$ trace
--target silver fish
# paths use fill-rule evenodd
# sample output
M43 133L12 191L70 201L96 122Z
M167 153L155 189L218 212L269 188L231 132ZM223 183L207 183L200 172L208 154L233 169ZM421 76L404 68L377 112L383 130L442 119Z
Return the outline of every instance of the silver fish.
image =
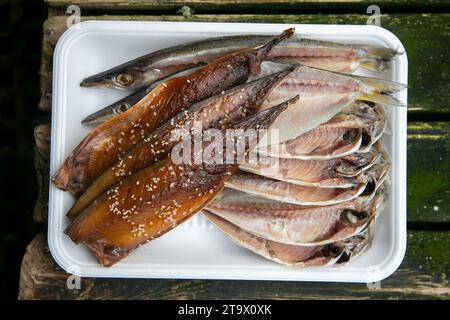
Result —
M239 35L211 38L174 46L156 51L139 57L107 70L84 79L80 85L84 87L107 87L130 90L137 89L174 73L196 65L209 62L225 54L245 48L252 47L269 39L271 35ZM377 46L352 45L323 41L304 39L300 36L284 41L269 54L271 59L286 59L302 63L302 64L336 71L351 72L359 66L363 68L382 72L389 67L389 63L398 52L394 50Z
M389 171L390 164L382 160L380 163L373 165L371 169L363 173L360 183L354 187L350 188L322 188L298 185L282 181L272 179L262 176L241 171L238 172L228 180L225 187L273 200L295 204L316 206L336 204L351 200L361 195L372 194L382 185Z
M272 179L279 180L299 185L326 188L349 188L354 187L361 183L361 174L372 166L382 157L380 144L376 144L367 153L355 153L338 158L322 160L305 160L289 158L278 158L270 157L261 159L256 163L252 163L248 162L240 165L240 169L244 171L264 176Z
M360 233L368 227L370 222L377 216L383 199L383 195L371 196L362 196L343 203L327 206L304 206L263 199L237 191L225 190L208 205L206 209L216 215L257 236L270 240L286 244L308 246L322 245L344 240Z
M213 224L235 242L245 248L265 258L281 264L299 267L307 267L330 266L336 264L347 262L357 254L361 252L366 248L369 240L366 232L346 240L326 245L312 246L302 246L285 244L265 239L244 230L224 219L210 212L204 210L203 215Z

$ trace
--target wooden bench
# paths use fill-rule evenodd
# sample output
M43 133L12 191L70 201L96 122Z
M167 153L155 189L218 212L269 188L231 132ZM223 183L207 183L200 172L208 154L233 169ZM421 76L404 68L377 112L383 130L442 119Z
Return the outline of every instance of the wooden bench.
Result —
M262 298L293 299L387 298L391 299L418 298L434 298L449 299L450 289L447 277L450 270L450 176L450 123L450 66L447 59L450 49L450 6L446 0L436 1L426 7L413 0L385 0L376 2L381 8L381 25L398 36L405 45L409 60L408 147L408 245L406 257L399 269L376 288L362 284L318 283L304 282L131 279L108 279L82 278L81 289L68 290L66 282L69 275L60 269L52 258L48 250L45 231L40 232L28 246L22 264L19 293L19 299L188 299ZM68 5L75 4L81 7L82 20L146 20L179 21L256 22L345 24L365 24L368 17L366 10L371 1L344 1L332 4L328 1L278 1L264 0L252 1L208 0L204 1L84 0L47 0L49 7L49 16L43 27L41 72L41 99L38 108L51 113L52 54L55 44L66 27L66 9ZM48 123L35 127L36 152L35 163L40 191L34 210L34 219L45 230L47 215L50 127Z

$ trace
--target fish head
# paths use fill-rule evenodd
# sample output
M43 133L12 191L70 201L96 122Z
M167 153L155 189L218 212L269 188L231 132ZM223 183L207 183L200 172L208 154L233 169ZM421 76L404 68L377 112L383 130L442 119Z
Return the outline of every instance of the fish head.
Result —
M136 89L141 87L159 78L157 75L158 71L154 70L150 73L140 68L131 67L129 68L122 68L119 70L112 69L95 75L87 78L83 79L79 86L86 87L106 87L115 89L128 90Z

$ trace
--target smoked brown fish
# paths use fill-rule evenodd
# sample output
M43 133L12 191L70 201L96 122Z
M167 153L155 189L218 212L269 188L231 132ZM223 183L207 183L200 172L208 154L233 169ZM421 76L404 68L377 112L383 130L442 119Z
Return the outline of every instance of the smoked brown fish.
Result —
M187 219L207 205L222 189L224 184L237 169L238 165L235 157L232 162L214 163L208 163L203 161L197 164L194 160L197 156L196 148L192 146L190 155L191 159L190 163L176 163L174 159L169 157L126 178L110 189L79 214L66 231L67 235L76 243L83 243L94 252L99 262L105 266L110 266L119 261L140 245L145 243L166 233ZM268 128L275 118L291 104L295 99L288 101L228 127L233 129ZM221 150L224 146L223 140L224 128L217 137L203 143L203 150L212 150L216 147ZM258 137L251 135L245 144L246 150L257 143ZM237 147L238 139L233 143L233 149Z
M186 76L173 78L159 85L131 108L97 127L87 135L68 157L52 179L53 182L58 188L78 196L107 168L122 154L152 131L180 112L193 104L229 88L246 81L250 73L255 74L259 73L261 62L273 46L294 33L294 29L287 29L277 36L255 48L244 49L216 60L195 72Z

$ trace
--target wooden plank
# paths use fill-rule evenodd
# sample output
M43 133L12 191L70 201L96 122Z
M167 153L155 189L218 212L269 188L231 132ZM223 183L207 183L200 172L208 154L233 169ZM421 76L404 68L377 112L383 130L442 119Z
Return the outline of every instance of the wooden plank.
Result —
M396 34L405 45L408 56L410 69L409 76L409 109L411 113L419 114L424 113L450 113L450 65L446 62L445 58L450 49L449 35L450 31L450 14L394 14L392 15L383 15L381 19L382 26ZM195 15L188 18L180 16L107 16L83 17L82 20L131 20L190 21L223 22L252 22L285 23L318 23L341 24L365 24L367 19L366 15ZM41 78L41 99L39 105L41 109L49 111L51 107L51 94L52 60L54 46L62 33L66 28L66 16L54 16L45 22L43 28L44 35L43 40L42 59L40 72Z
M371 289L365 284L317 283L304 282L300 284L296 282L264 281L175 280L147 279L117 279L81 278L81 289L67 289L68 274L58 267L50 255L44 234L38 234L28 247L22 262L21 275L19 287L19 299L226 299L231 297L238 299L346 299L450 299L450 289L446 274L450 271L450 232L411 232L408 239L408 255L398 270L392 276L371 287L376 289Z
M36 222L47 222L48 206L49 180L50 134L50 124L44 124L36 127L34 131L35 143L35 158L34 162L36 173L38 189L38 194L33 213L33 217Z
M196 10L206 11L219 10L237 11L239 10L256 11L263 10L269 12L273 9L281 10L294 9L326 9L330 10L337 9L358 9L365 8L369 5L374 4L372 0L339 0L337 1L325 0L260 0L256 1L252 0L172 0L165 1L155 0L134 0L130 1L122 0L46 0L49 6L58 7L66 7L69 5L74 4L86 9L112 9L116 10L131 9L137 10L141 9L150 10L172 10L177 9L183 6L188 6ZM449 3L444 0L379 0L374 3L384 8L411 8L428 6L437 7L446 7Z
M449 166L450 160L450 123L420 123L413 122L408 127L408 222L450 222L450 205L448 201L450 190L450 170ZM48 165L49 157L50 129L48 125L42 125L35 128L36 148L36 166L39 191L34 213L34 221L45 222L47 218L48 185L49 179Z
M417 123L413 122L408 125L408 173L407 177L408 181L408 222L450 222L450 204L448 200L450 195L450 123L446 122L430 123Z

